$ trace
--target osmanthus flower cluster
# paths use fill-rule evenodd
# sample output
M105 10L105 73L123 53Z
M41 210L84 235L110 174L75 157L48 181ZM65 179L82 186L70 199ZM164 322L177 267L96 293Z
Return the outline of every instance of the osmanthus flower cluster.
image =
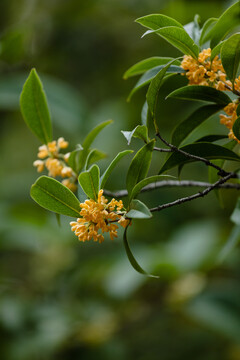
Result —
M32 69L23 87L20 100L21 110L25 122L42 144L39 148L38 157L34 164L39 172L48 170L48 176L40 176L31 187L31 197L42 207L58 214L71 217L70 225L72 230L82 243L92 241L102 243L107 233L112 240L118 236L119 225L124 228L123 237L124 247L131 264L139 273L146 274L134 257L128 244L127 235L130 224L137 219L152 219L153 213L205 196L213 190L217 193L220 188L240 190L236 163L240 162L236 141L240 143L240 78L237 73L240 59L240 33L234 33L234 28L239 24L239 5L237 1L217 19L205 22L201 29L199 17L195 16L194 21L184 26L174 19L161 14L151 14L135 20L148 29L145 35L156 34L169 42L183 54L180 58L153 57L140 61L124 73L124 79L138 75L142 75L129 95L129 99L142 87L148 85L145 102L141 115L141 123L130 131L122 131L129 145L134 137L144 142L131 160L126 171L126 189L112 192L105 187L112 172L122 158L130 154L131 150L123 150L115 156L105 170L101 171L96 163L106 155L100 151L90 147L96 136L112 121L106 121L98 125L71 151L64 155L64 151L69 144L61 137L55 141L52 137L52 126L45 93L36 69ZM161 125L163 121L159 101L162 95L160 91L168 79L178 75L183 80L183 74L189 82L171 92L166 98L205 102L183 121L178 121L177 115L167 121L172 124L171 141L161 135ZM171 202L149 206L138 199L142 192L173 186L204 188L188 196L181 197ZM215 179L213 183L198 181L190 179L178 180L167 174L172 169L180 170L191 162L200 162L205 164L207 169L211 169L211 178ZM207 129L205 134L198 133L198 127L220 111L224 112L220 116L220 121L228 128L229 134L210 133ZM159 155L161 168L150 176L148 175L154 151ZM235 233L240 237L239 218L240 199L236 206L236 211L231 219L237 223ZM193 132L195 137L196 141L189 141L189 135ZM222 160L216 164L215 159ZM228 160L226 171L225 160ZM157 141L163 145L158 147Z

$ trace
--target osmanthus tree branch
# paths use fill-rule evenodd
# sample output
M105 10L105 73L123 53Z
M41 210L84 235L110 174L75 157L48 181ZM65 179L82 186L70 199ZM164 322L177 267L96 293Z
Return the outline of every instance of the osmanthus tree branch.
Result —
M168 180L166 181L161 181L150 184L141 189L141 193L146 192L164 187L209 187L213 185L213 184L206 182L194 181L184 180L180 181L176 180ZM104 195L116 198L120 198L128 196L128 194L127 190L123 189L124 190L119 190L115 192L112 192L108 190L104 190ZM229 189L233 189L240 190L240 184L230 183L220 183L222 184L218 184L215 188Z
M228 172L227 172L220 167L216 165L207 159L196 155L191 154L179 148L172 144L171 144L162 137L158 131L156 134L156 135L163 143L169 147L171 151L173 151L178 152L191 159L192 159L203 162L204 163L208 166L210 166L218 170L218 175L224 177L228 175L230 173ZM235 176L232 175L231 177L236 177L236 174L234 174Z
M216 182L213 184L212 184L202 191L187 197L184 197L176 200L172 202L161 205L158 206L150 209L151 212L161 211L161 210L174 206L182 204L186 202L191 201L198 198L206 196L208 193L217 188L231 178L235 177L236 174L234 173L228 173L227 175L221 178Z

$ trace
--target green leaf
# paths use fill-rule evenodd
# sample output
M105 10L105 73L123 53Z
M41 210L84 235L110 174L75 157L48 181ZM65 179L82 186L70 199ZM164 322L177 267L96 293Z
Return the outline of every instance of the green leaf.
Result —
M127 101L130 101L133 95L139 90L143 87L151 82L151 81L164 66L165 65L160 65L162 66L158 66L148 71L143 75L141 77L136 84L130 93L128 97ZM168 68L167 73L175 74L176 73L184 73L185 71L185 70L178 66L173 65Z
M146 126L148 129L152 121L152 116L150 111L148 107L147 101L145 101L145 102L142 109L141 116L141 120L142 124Z
M150 165L152 157L152 153L155 141L156 140L152 140L152 141L145 145L137 152L132 161L128 170L126 182L126 186L129 194L130 194L134 186L140 181L147 176L147 175Z
M205 43L205 42L209 40L209 35L208 37L209 32L217 21L219 19L215 18L209 18L204 24L201 31L201 35L199 40L199 44L201 45Z
M173 58L167 57L153 57L142 60L131 67L125 72L123 77L124 79L128 79L130 77L142 74L151 69L157 66L164 65L170 61L174 59ZM180 65L181 63L180 61L176 61L175 64L176 65Z
M236 110L237 116L240 116L240 104L239 104Z
M125 156L133 152L132 150L126 150L117 154L117 155L112 161L101 177L100 182L100 186L102 189L104 188L107 181L110 175L120 160Z
M235 208L232 214L231 215L230 219L234 224L239 225L240 225L240 198L238 198Z
M234 83L239 65L240 57L240 33L238 33L231 36L231 37L226 40L222 46L221 53L221 60L225 71L228 77L234 85ZM240 10L240 2L239 4L239 12Z
M181 28L183 28L183 25L174 19L165 15L159 14L149 14L151 15L144 16L137 19L135 21L145 27L149 29L155 30L159 29L163 27L173 26Z
M90 169L80 174L78 180L82 188L85 193L89 198L94 200L97 201L98 197L99 188L100 172L99 168L97 165L93 165Z
M131 131L121 131L124 136L126 139L128 143L128 145L130 145L132 137L139 138L145 142L149 142L148 131L147 127L144 125L138 125Z
M78 200L72 192L66 187L56 180L52 178L46 176L42 176L32 185L30 195L39 205L48 210L55 212L59 214L66 215L72 217L79 217L80 208L80 204Z
M187 33L193 40L196 44L199 44L199 40L201 32L200 31L200 25L199 27L200 20L200 16L197 14L196 14L193 21L185 25L184 24L184 29Z
M137 196L141 191L144 187L151 183L155 183L164 179L166 179L166 177L168 177L172 178L172 176L168 175L155 175L150 177L149 177L142 180L138 183L136 184L132 190L131 194L129 194L129 200L131 203L131 200Z
M150 218L152 217L152 215L148 207L142 202L136 199L133 199L130 204L128 213L126 215L127 218L141 219Z
M146 97L148 105L148 107L150 111L153 116L155 115L157 102L158 97L158 93L162 84L163 84L163 80L167 71L171 65L175 60L171 60L168 64L165 65L153 79L148 89Z
M239 141L240 139L240 117L238 117L234 123L233 127L232 129L234 134Z
M98 150L99 149L92 149L89 153L86 160L85 170L86 170L90 167L89 166L97 162L98 161L103 159L107 157L107 154Z
M182 52L183 54L190 55L196 59L198 58L199 50L199 48L183 28L181 28L174 26L169 26L153 31L157 34L166 40L172 45Z
M98 134L107 126L114 122L111 120L107 120L109 121L105 121L96 126L86 137L82 145L84 149L88 149Z
M196 110L185 120L178 124L177 125L174 130L172 136L171 143L175 145L175 146L179 146L186 137L196 128L202 123L222 108L222 105L206 105L202 107L201 107Z
M227 41L225 40L221 42L212 49L211 54L210 60L213 61L213 60L216 56L220 54L223 44Z
M222 91L217 90L208 86L196 85L189 85L180 88L176 90L169 94L166 98L173 98L189 100L212 102L223 105L223 107L225 106L232 101L229 96Z
M238 26L240 22L240 18L239 1L237 1L237 2L227 9L221 16L209 32L208 35L208 39L211 39L210 47L212 48L216 46L234 27Z
M180 148L180 149L189 153L196 156L202 157L208 159L223 159L227 160L240 161L240 157L232 151L222 146L210 143L205 142L199 143L201 142L197 143L186 145ZM195 161L198 161L189 158L182 154L177 152L173 152L164 164L161 169L159 173L160 174L176 166L177 166Z
M195 141L198 142L213 142L228 138L228 136L223 134L218 134L214 135L215 134L211 135L207 135L202 137Z
M148 276L148 277L159 278L158 276L153 275L149 274L145 271L142 268L138 263L133 255L131 250L129 246L129 244L127 238L127 233L128 225L125 229L123 237L125 250L128 257L129 261L132 266L138 273Z
M24 84L22 92L20 98L20 106L21 110L24 120L29 128L38 138L42 143L46 144L52 140L52 128L50 116L48 108L46 96L41 82L35 69L32 69L29 76Z
M236 224L233 228L229 237L226 243L219 254L217 261L218 264L222 263L225 259L232 251L237 245L239 243L240 239L240 220L239 222L240 216L240 203L239 198L235 209L231 217L231 220Z

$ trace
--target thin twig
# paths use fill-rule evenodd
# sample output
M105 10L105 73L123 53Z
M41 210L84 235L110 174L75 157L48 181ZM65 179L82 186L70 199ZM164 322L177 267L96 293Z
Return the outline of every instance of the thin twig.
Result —
M240 92L237 90L228 85L229 84L224 83L224 84L226 88L227 89L233 92L235 95L240 96Z
M151 212L161 211L161 210L177 205L179 205L186 202L191 201L200 197L204 197L205 196L211 191L216 188L220 185L225 183L228 180L233 177L235 177L235 173L228 173L227 175L221 178L216 182L202 191L187 197L181 198L176 200L172 202L157 206L157 207L150 209Z
M183 150L168 142L163 138L162 137L158 131L156 134L156 135L159 139L173 151L174 151L178 152L191 159L197 160L203 162L208 166L214 167L214 168L218 170L218 175L221 176L226 176L230 173L228 172L227 172L220 167L216 165L207 159L204 158L196 155L191 154Z
M161 152L173 152L173 150L172 149L168 149L155 147L154 146L153 150Z
M206 182L194 181L184 180L180 181L174 180L168 180L166 181L161 181L150 184L141 189L141 193L150 191L164 187L209 187L213 185L213 184ZM114 198L120 198L128 196L128 194L127 190L123 189L124 190L119 190L115 192L112 192L108 190L104 190L104 195ZM223 183L225 184L220 184L215 188L232 189L240 190L240 184L228 183Z

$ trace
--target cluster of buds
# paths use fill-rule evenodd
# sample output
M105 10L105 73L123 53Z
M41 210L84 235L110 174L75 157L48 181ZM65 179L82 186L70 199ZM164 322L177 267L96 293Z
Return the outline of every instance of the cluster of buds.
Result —
M205 49L201 52L200 52L197 60L189 55L185 55L181 64L181 67L186 71L186 75L189 81L189 85L198 85L211 86L220 91L233 90L231 81L227 80L225 72L221 61L217 55L211 62L211 48ZM232 129L234 123L238 116L236 110L239 103L239 99L228 104L224 109L226 115L222 114L220 116L220 123L225 125L229 130L229 138L234 140L239 141L234 135ZM234 90L240 92L240 76L234 81Z
M52 177L61 177L66 179L62 180L63 185L67 186L71 191L76 191L77 187L75 183L76 181L76 176L73 171L71 167L67 166L68 156L69 158L69 153L65 154L60 153L61 149L66 149L68 146L68 142L63 139L65 138L61 137L56 141L49 142L46 146L45 144L39 147L38 160L34 161L33 165L36 167L38 172L42 172L46 168L48 171L48 175Z
M83 242L88 241L92 239L101 243L104 241L103 233L109 233L111 240L117 237L117 232L118 226L116 222L125 228L129 224L130 220L125 218L126 212L124 210L122 200L118 201L113 198L109 203L107 199L103 195L103 190L100 190L98 196L98 200L97 202L91 199L84 202L80 204L81 209L80 214L81 217L74 221L70 223L72 231L74 231L79 240ZM102 233L98 233L99 229Z

